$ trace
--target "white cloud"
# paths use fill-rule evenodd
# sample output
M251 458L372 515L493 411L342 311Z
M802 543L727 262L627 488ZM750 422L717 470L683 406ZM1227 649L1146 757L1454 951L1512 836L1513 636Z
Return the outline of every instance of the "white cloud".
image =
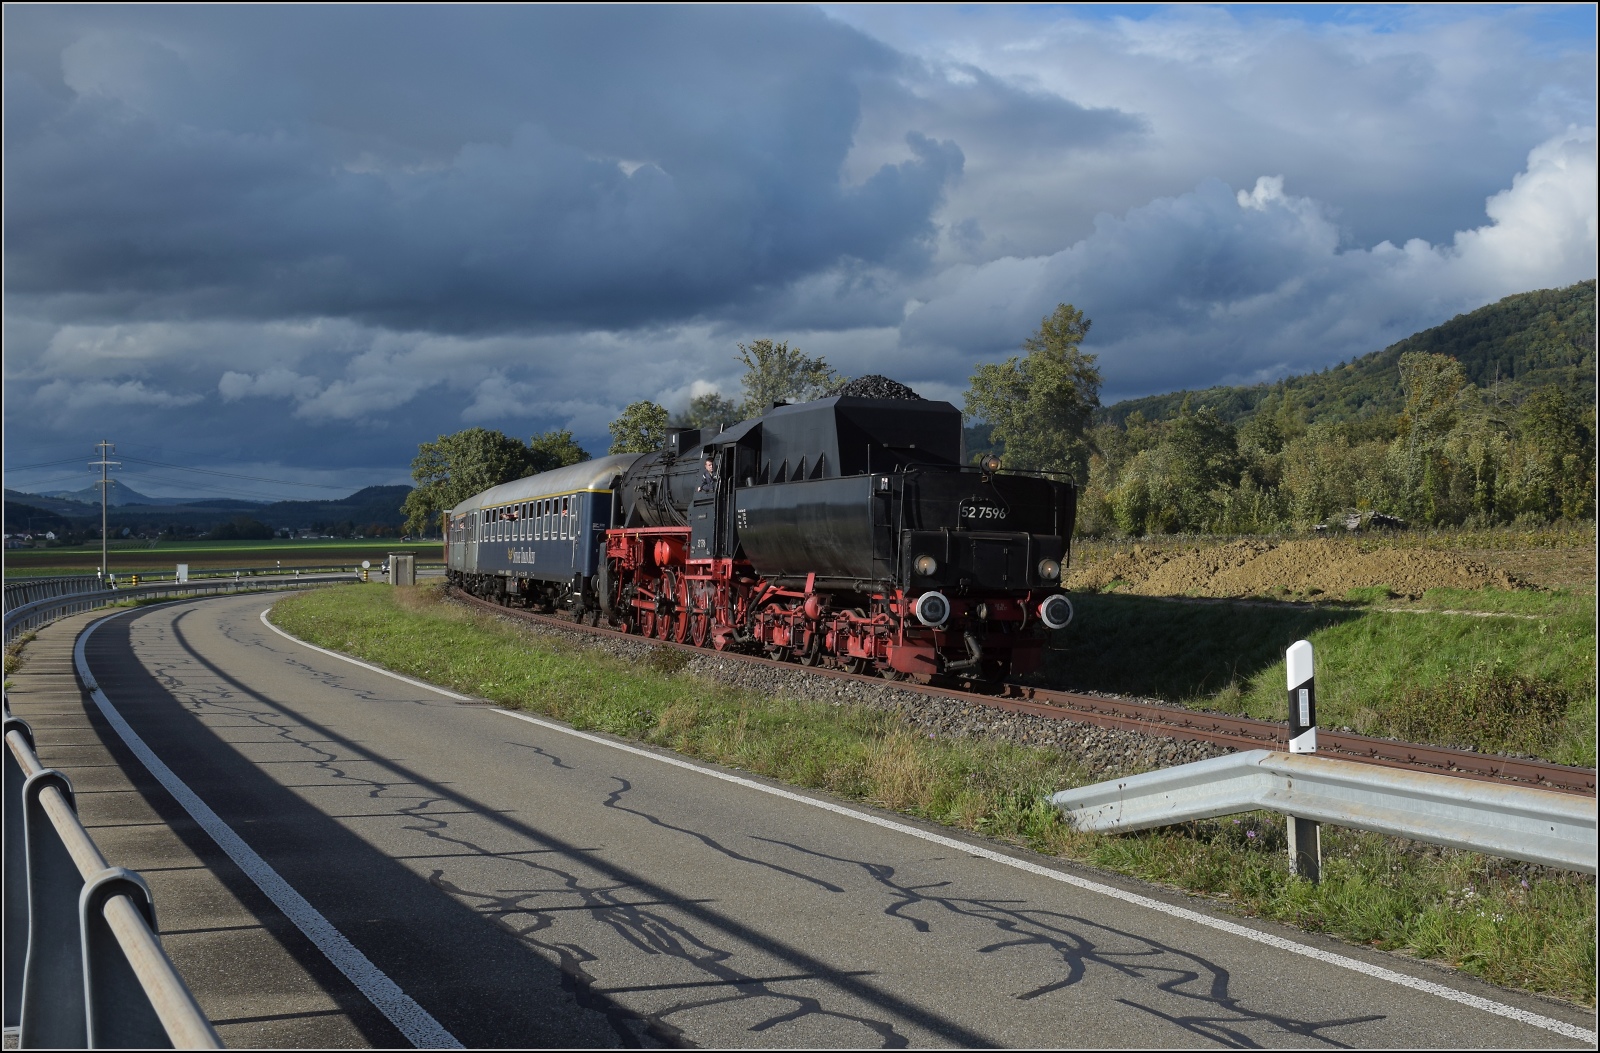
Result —
M225 401L234 401L248 397L269 397L307 399L314 397L320 388L320 384L315 377L303 376L289 369L277 368L253 375L229 370L223 373L218 383L218 390Z
M167 392L151 388L140 380L75 382L56 379L38 389L32 398L35 403L56 413L61 414L111 407L132 407L169 409L193 405L204 399L200 394Z
M1058 302L1072 302L1098 322L1085 348L1099 352L1109 397L1124 397L1188 386L1255 381L1369 352L1482 303L1528 289L1563 286L1595 275L1596 235L1595 130L1572 129L1534 148L1512 186L1487 200L1487 222L1438 246L1413 238L1400 248L1386 240L1369 249L1342 248L1339 227L1326 205L1286 192L1282 177L1260 177L1248 192L1210 181L1177 198L1160 199L1117 218L1101 216L1092 235L1057 253L948 269L930 284L926 302L908 316L901 337L911 347L949 356L978 347L998 355L1014 348Z

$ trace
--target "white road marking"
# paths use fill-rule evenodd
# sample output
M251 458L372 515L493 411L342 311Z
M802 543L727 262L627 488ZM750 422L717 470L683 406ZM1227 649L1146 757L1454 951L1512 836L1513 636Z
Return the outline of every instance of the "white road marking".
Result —
M940 835L833 802L814 798L521 713L492 707L490 711L560 733L888 829L1036 875L1315 960L1592 1044L1600 1040L1597 1032L1352 958L1301 944L1288 939L990 850L977 844ZM265 608L260 615L262 623L279 635L298 644L349 663L456 700L473 701L477 699L420 681L299 639L270 624Z
M74 651L76 669L98 707L130 749L165 788L256 885L410 1042L419 1048L464 1049L462 1043L408 995L356 947L283 878L160 759L126 721L95 682L86 662L85 646L93 631L119 614L92 623L78 637Z

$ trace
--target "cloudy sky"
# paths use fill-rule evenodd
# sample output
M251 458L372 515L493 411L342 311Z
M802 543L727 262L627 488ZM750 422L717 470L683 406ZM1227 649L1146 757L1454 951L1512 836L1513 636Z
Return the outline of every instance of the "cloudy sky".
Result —
M307 498L406 477L418 441L477 424L520 436L567 426L597 453L619 408L643 397L680 409L694 393L737 390L736 343L765 335L787 339L851 375L879 372L958 403L974 363L1007 356L1059 301L1090 315L1108 401L1178 388L1255 381L1332 365L1509 294L1596 275L1596 35L1592 6L1460 7L184 7L5 6L4 393L7 487L43 491L86 485L89 444L106 436L131 458L124 478L143 493ZM151 466L152 461L232 474L204 475Z

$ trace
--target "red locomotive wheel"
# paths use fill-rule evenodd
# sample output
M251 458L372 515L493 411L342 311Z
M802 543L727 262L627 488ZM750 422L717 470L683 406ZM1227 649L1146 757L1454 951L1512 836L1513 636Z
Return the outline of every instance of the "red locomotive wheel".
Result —
M705 647L710 637L711 617L709 613L696 613L691 620L691 640L695 647Z

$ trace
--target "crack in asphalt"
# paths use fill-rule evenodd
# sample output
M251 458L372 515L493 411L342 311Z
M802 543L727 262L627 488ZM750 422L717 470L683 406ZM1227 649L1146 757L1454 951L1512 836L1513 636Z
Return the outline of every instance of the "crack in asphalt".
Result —
M748 1032L759 1035L799 1023L863 1029L886 1048L905 1048L912 1039L889 1020L825 1004L826 993L871 1002L836 981L878 974L814 969L762 976L736 966L738 956L764 957L762 945L728 946L691 909L707 901L677 898L656 882L606 880L606 870L581 855L598 849L535 847L492 851L448 816L486 817L486 811L460 808L463 798L429 790L417 779L384 778L382 771L357 772L353 766L394 770L393 760L339 752L340 741L299 721L285 705L236 689L187 642L180 623L194 610L185 610L167 623L139 620L138 656L148 670L186 710L212 730L260 729L264 739L232 743L237 748L288 746L332 786L357 792L407 822L402 828L456 850L448 857L491 858L529 875L527 887L483 889L436 867L425 878L431 885L510 934L560 970L563 986L579 1006L602 1014L620 1043L631 1046L694 1044L697 1011L748 1004L756 1017ZM686 838L730 860L837 895L873 894L872 908L921 936L955 937L980 956L1027 956L1025 973L1042 980L1010 996L1023 1003L1055 997L1097 975L1116 975L1178 1002L1175 1006L1124 994L1114 1001L1184 1031L1193 1039L1241 1049L1278 1045L1288 1034L1332 1048L1349 1048L1336 1031L1386 1018L1383 1014L1305 1020L1253 1007L1233 991L1227 968L1165 942L1071 913L1028 905L1024 900L956 894L951 880L910 881L892 864L835 854L792 841L752 834L717 835L672 822L640 805L633 781L611 774L616 785L599 805ZM324 687L372 703L433 706L451 703L401 698L358 685L351 676L319 670L263 633L253 634L248 624L218 624L223 636L242 647L260 648ZM603 973L630 952L673 963L649 968L662 982L608 987ZM831 874L758 857L733 845L740 836L834 869ZM547 761L550 769L577 773L580 768L540 745L506 741ZM707 990L653 1006L638 998L625 1005L616 996ZM822 996L784 989L783 984L834 981ZM626 950L602 950L603 937L582 927L597 924ZM862 884L829 879L841 871L864 878ZM983 1045L983 1037L967 1031L957 1041ZM934 1031L947 1039L957 1031L934 1025Z
M652 904L633 904L617 897L646 889L627 883L603 884L540 859L521 858L494 851L454 828L447 817L428 810L456 803L446 796L421 793L415 780L391 780L350 770L350 764L383 766L383 760L345 757L327 747L335 742L315 734L272 704L235 690L198 661L179 624L192 609L165 623L140 623L139 660L174 699L211 729L260 729L267 737L234 743L235 747L291 746L305 755L297 761L330 780L305 786L352 789L411 822L402 827L469 856L514 864L551 879L554 886L513 890L481 890L452 882L440 868L428 875L429 883L507 931L561 969L564 987L581 1007L602 1013L621 1043L630 1047L696 1044L673 1018L732 1003L774 999L782 1008L762 1011L748 1030L759 1034L800 1020L833 1020L862 1027L885 1048L906 1048L911 1040L890 1021L825 1006L820 997L781 990L773 985L874 974L870 972L816 972L776 977L750 975L730 963L740 951L723 947ZM550 905L533 902L553 894L579 898L579 913L593 918L638 953L667 957L696 971L704 979L639 988L645 990L721 987L727 992L677 1000L657 1009L633 1010L600 989L589 967L607 960L577 941L558 937L554 931L562 917L575 913L572 904ZM347 676L319 671L260 636L224 623L218 628L232 643L274 651L286 664L331 689L382 704L412 701L355 686ZM552 768L577 771L553 752L523 743L511 743L550 760ZM816 882L836 893L844 890L827 882ZM797 878L811 880L807 875L777 867Z
M1237 1048L1261 1048L1261 1044L1232 1025L1267 1024L1278 1032L1316 1040L1335 1048L1351 1048L1324 1031L1384 1019L1383 1014L1304 1021L1247 1007L1229 992L1229 970L1196 954L1148 937L1065 912L1016 905L1021 901L930 894L929 890L947 887L950 881L911 883L898 880L896 866L831 854L779 839L751 835L759 840L858 869L888 894L891 901L882 913L910 925L918 932L931 932L931 922L904 913L913 907L932 907L934 911L987 923L1008 937L977 948L981 955L1019 948L1045 948L1065 966L1065 975L1013 995L1017 1000L1033 1000L1080 984L1091 967L1109 969L1133 979L1156 981L1154 987L1164 993L1217 1007L1209 1013L1170 1014L1124 997L1117 1001L1162 1018L1198 1036ZM1127 942L1133 947L1119 950L1106 946L1106 937Z

